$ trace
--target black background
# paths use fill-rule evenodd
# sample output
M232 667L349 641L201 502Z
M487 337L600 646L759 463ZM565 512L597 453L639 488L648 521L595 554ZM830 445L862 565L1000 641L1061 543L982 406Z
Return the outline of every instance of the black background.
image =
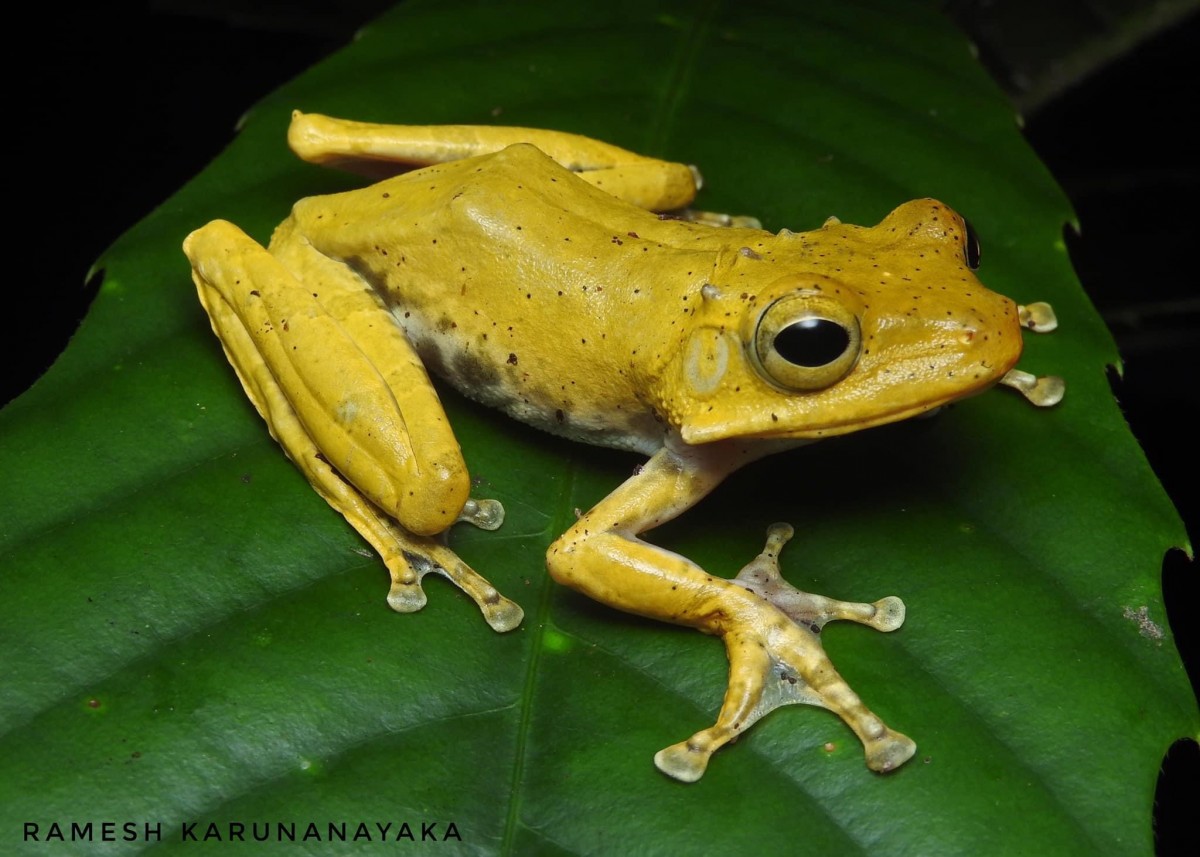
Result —
M54 361L86 311L97 284L83 285L88 267L107 246L197 172L228 143L239 115L260 97L346 43L379 3L362 2L338 13L286 3L260 20L224 20L144 7L44 17L40 30L28 34L41 61L24 60L8 74L6 108L17 155L7 155L9 212L23 225L7 231L10 258L29 260L6 285L12 297L5 349L11 353L0 390L0 403L20 393ZM1197 23L1194 19L1146 43L1027 118L1026 135L1070 195L1084 230L1080 237L1067 230L1071 256L1085 287L1113 329L1126 364L1124 378L1112 377L1114 390L1149 458L1196 539L1195 438L1200 361L1200 291L1193 259L1200 221L1195 212L1200 186L1197 162ZM1200 782L1200 749L1182 742L1169 755L1157 813L1160 854L1178 853L1195 810L1183 792ZM1164 582L1172 627L1196 685L1196 633L1185 610L1197 600L1196 571L1179 551L1165 561ZM53 190L71 183L69 211ZM12 27L9 45L23 36Z

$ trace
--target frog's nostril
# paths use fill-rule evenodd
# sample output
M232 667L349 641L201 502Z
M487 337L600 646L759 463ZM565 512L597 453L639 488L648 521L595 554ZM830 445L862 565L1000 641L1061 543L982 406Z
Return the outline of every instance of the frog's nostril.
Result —
M976 331L971 328L966 328L960 333L958 338L960 343L965 345L971 343L975 337Z

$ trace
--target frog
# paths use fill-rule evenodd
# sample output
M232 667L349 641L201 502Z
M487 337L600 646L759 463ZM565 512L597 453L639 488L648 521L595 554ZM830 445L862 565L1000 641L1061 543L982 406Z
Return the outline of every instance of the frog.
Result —
M692 209L704 179L697 167L647 156L564 131L494 126L387 125L295 112L288 130L289 147L304 161L362 173L375 183L344 192L301 199L264 247L232 223L218 219L192 232L183 243L201 303L244 389L285 452L312 485L378 553L391 578L387 601L399 613L425 607L424 576L442 574L473 600L492 629L507 632L522 624L523 611L455 553L445 536L460 521L491 531L503 523L503 504L471 495L471 476L430 374L467 396L530 426L583 443L623 450L645 457L633 473L549 544L545 564L552 579L612 608L721 637L729 662L726 691L715 723L653 755L658 770L683 783L700 780L714 753L779 706L800 703L829 708L858 737L869 770L887 774L911 759L917 744L873 713L835 668L819 636L826 622L845 619L887 633L902 627L907 611L899 596L854 603L799 590L783 579L778 556L795 530L783 522L769 525L764 549L729 578L642 537L696 505L731 474L752 462L824 439L927 414L998 385L1013 387L1037 406L1050 407L1063 395L1063 379L1019 371L1023 331L1047 332L1058 325L1049 304L1020 305L979 282L979 243L969 224L949 206L930 198L904 202L870 228L830 218L813 231L765 231L755 218Z

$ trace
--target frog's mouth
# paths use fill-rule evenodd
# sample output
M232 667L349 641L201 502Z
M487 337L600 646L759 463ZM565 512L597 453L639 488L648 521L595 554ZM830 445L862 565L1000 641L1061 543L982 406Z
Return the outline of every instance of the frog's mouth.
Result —
M1038 376L1013 367L1009 369L996 380L986 382L973 389L918 405L880 413L876 418L828 425L814 430L795 432L764 433L762 437L801 437L814 439L849 433L858 430L910 419L932 417L948 405L980 394L996 386L1004 386L1015 390L1034 406L1044 408L1057 405L1065 395L1065 380L1056 375Z
M1066 384L1057 376L1039 376L1010 367L1000 378L987 380L972 389L960 390L951 395L888 409L881 409L869 416L849 414L842 420L825 422L815 421L803 426L788 425L784 415L759 430L738 432L737 438L796 443L808 443L910 419L924 418L934 415L949 404L970 398L1000 385L1015 389L1035 406L1044 408L1053 406L1062 400ZM725 441L733 436L729 425L745 425L738 422L713 422L709 424L701 418L684 422L679 431L685 444L694 445Z

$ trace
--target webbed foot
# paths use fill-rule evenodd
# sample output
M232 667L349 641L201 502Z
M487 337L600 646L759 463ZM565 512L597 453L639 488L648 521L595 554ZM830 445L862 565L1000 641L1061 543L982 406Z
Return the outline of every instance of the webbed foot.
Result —
M390 608L405 613L418 611L424 607L427 599L422 587L422 578L429 573L441 574L452 582L476 603L489 626L498 633L515 629L523 620L523 610L519 605L504 596L447 547L434 543L426 542L415 550L402 548L396 553L382 555L393 579L387 599Z
M761 717L780 706L801 703L824 707L838 714L863 742L868 767L877 772L892 771L913 756L916 744L906 736L891 729L869 710L839 675L821 646L819 632L826 622L836 619L852 620L883 631L893 631L904 622L904 603L893 595L871 604L838 601L798 590L781 578L777 555L794 532L788 524L776 524L769 528L765 549L741 571L732 583L759 597L730 607L724 638L730 663L729 682L717 724L655 754L655 764L661 771L681 781L692 782L702 777L712 753L739 735Z

